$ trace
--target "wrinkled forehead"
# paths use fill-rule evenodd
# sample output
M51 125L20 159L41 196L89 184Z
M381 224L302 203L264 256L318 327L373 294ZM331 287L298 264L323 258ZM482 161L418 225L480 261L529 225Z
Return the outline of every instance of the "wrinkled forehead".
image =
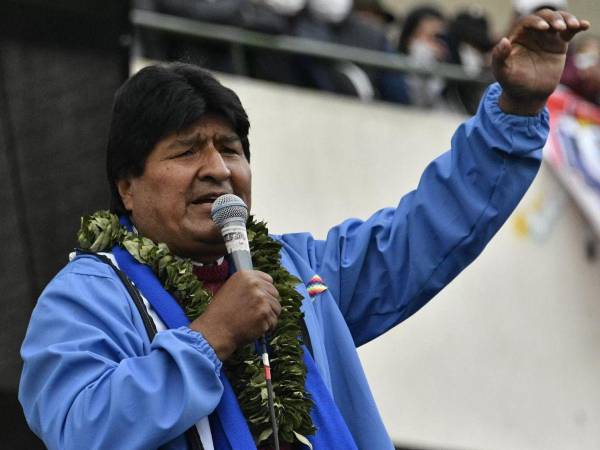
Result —
M163 142L167 141L172 145L202 145L209 141L222 144L241 145L241 140L228 119L219 114L214 114L210 113L204 115L197 121L187 128L172 133L161 141Z
M155 155L173 149L190 147L201 148L205 146L210 142L217 147L224 146L236 147L243 148L241 139L234 129L229 120L222 115L217 113L208 113L203 115L195 122L191 125L181 130L175 131L162 138L153 148L150 153Z
M222 114L209 112L210 113L203 114L196 122L184 129L178 130L173 134L178 138L185 138L196 135L212 135L227 136L240 140L240 138L236 132L231 122Z

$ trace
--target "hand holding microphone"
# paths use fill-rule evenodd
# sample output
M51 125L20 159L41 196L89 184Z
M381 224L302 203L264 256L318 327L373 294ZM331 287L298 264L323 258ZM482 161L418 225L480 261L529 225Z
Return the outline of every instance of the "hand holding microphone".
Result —
M222 361L226 360L238 347L254 342L275 328L281 309L278 293L270 276L263 272L253 270L246 232L247 209L243 201L234 195L228 194L218 198L213 205L213 219L222 231L229 256L236 270L214 297L204 314L190 324L191 328L202 333Z
M272 437L275 450L279 450L278 426L274 406L274 397L269 358L265 334L275 328L281 309L278 292L273 284L273 280L268 274L254 270L246 230L246 223L248 212L245 203L238 197L232 194L225 194L216 199L211 210L212 219L222 232L228 254L236 272L219 291L203 315L198 320L206 317L212 307L211 313L216 309L215 318L220 316L221 328L214 331L221 334L221 342L230 342L224 349L215 349L220 358L219 351L224 352L227 356L239 346L252 341L259 340L268 396L268 405L273 433ZM205 333L205 338L215 347Z
M190 325L191 328L201 332L223 362L239 347L254 342L266 333L275 328L281 309L278 292L273 285L271 277L267 274L259 271L249 270L234 273L218 292L205 312Z

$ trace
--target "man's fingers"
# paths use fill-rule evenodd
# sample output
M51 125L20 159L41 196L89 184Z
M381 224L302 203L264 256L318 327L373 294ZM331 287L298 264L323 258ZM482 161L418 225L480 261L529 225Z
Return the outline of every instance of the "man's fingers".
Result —
M256 270L254 271L258 277L270 283L273 283L273 278L268 274L267 273Z
M271 308L272 310L276 315L278 318L281 313L282 308L280 303L278 299L273 299L271 302Z
M266 325L268 329L264 330L266 333L270 333L275 330L278 323L279 317L281 313L281 307L278 301L274 300L270 303L271 309Z
M500 41L494 48L492 54L492 60L493 64L497 67L501 67L506 59L510 54L512 47L510 40L504 36Z
M268 274L264 272L258 271L254 271L259 279L262 280L259 284L260 288L267 294L275 299L279 299L279 293L273 284L274 282L273 278Z
M270 282L266 282L261 284L260 288L264 291L263 292L265 293L276 300L280 299L279 298L279 293L274 285Z
M512 49L512 45L509 39L504 36L497 45L493 48L492 55L492 68L496 77L499 78L503 78L503 75L506 70L506 61L510 54Z
M561 38L566 42L567 42L571 41L574 36L578 33L585 30L579 28L573 29L575 28L570 28L560 33Z
M563 31L567 29L567 23L560 12L547 9L543 9L538 11L533 15L541 18L547 22L550 28L556 31Z
M530 15L525 17L520 21L519 25L524 28L542 31L545 31L551 28L549 21L544 18L537 15ZM515 35L519 30L519 26L515 31Z
M574 28L579 29L580 25L580 21L572 14L568 12L564 11L558 11L558 12L562 17L564 21L568 28Z
M508 38L504 37L500 40L500 41L495 47L493 51L495 56L501 60L503 60L507 58L510 53L512 47L511 43Z
M278 322L278 318L274 316L266 325L266 329L264 330L264 334L268 334L273 333L276 329Z
M571 40L576 34L589 28L590 24L587 20L581 20L581 21L571 14L564 11L558 12L561 14L567 25L567 29L560 33L562 39L567 42Z
M516 28L514 33L510 37L511 41L520 36L520 30L551 31L559 33L562 40L568 42L579 32L587 30L590 26L589 20L580 20L571 13L564 11L555 11L548 9L543 9L521 19L520 26Z

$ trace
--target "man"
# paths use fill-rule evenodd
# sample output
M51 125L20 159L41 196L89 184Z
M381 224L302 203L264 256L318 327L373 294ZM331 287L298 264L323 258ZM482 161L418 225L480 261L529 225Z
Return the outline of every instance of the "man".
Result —
M129 80L117 94L108 147L108 174L113 193L112 211L122 214L120 220L102 213L84 221L80 237L83 246L108 256L80 252L50 283L38 301L21 351L25 362L19 394L29 424L50 449L182 449L187 448L248 449L270 444L270 429L252 343L270 332L281 439L290 448L303 448L308 439L314 449L393 449L379 417L355 350L414 313L476 257L514 208L536 174L549 125L543 105L560 78L569 39L590 25L567 13L544 10L522 19L509 37L502 40L494 50L494 72L500 84L490 87L476 116L461 126L453 138L452 149L428 166L417 189L404 197L396 209L383 209L364 222L349 220L331 229L326 240L319 242L306 233L268 237L259 224L250 225L256 265L269 271L242 271L229 276L223 242L209 215L213 201L223 193L235 193L251 206L248 121L237 96L203 71L186 65L146 68ZM191 263L178 258L191 258L204 287L191 274ZM288 393L284 388L299 379L303 382ZM271 251L280 247L281 268ZM302 294L302 320L295 301ZM292 286L288 271L302 282ZM295 346L303 333L304 351Z

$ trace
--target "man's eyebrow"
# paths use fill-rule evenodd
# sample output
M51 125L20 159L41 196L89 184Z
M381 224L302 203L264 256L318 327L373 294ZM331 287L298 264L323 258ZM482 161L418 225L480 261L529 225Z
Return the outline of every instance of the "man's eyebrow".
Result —
M178 137L168 145L168 148L172 148L180 146L188 146L196 143L200 141L200 135L198 134L193 134L186 136Z
M229 134L225 134L217 136L217 140L221 141L225 143L231 143L241 141L241 140L237 134L233 133L227 133Z
M169 144L168 148L173 148L179 146L188 146L193 144L197 144L207 140L206 136L200 133L197 133L186 136L177 137L174 141ZM237 134L233 133L229 133L225 134L218 134L215 138L215 140L224 143L228 143L241 142L241 140Z

